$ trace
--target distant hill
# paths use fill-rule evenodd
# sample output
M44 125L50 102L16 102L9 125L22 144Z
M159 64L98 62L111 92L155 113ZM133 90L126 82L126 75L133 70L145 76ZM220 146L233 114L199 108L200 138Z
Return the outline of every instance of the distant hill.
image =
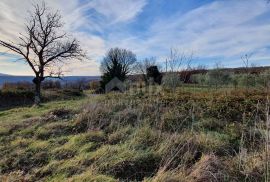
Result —
M0 76L11 76L6 74L1 73L0 72Z
M3 74L0 73L0 87L4 84L2 83L8 82L12 83L17 82L32 82L32 81L34 77L32 76L14 76ZM63 80L59 80L63 83L70 83L75 82L80 80L89 81L100 80L100 76L65 76L67 77L63 77Z

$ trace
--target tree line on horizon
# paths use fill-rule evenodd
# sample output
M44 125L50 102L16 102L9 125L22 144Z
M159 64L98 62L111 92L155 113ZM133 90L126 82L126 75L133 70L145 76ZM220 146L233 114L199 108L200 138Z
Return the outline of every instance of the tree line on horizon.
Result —
M41 90L44 80L48 78L61 78L63 75L62 65L71 61L80 61L87 58L86 53L81 47L79 42L74 38L68 35L62 30L63 26L62 17L58 11L52 11L44 2L40 5L38 4L34 5L34 11L29 14L29 18L25 25L25 32L19 36L19 41L16 43L0 40L0 46L1 46L21 56L21 60L26 62L32 70L35 76L33 80L35 87L35 105L41 104ZM109 50L104 57L101 63L100 68L102 75L100 83L100 89L104 91L105 85L115 77L124 82L130 74L135 74L139 75L146 85L153 84L162 84L166 87L169 87L174 89L183 83L191 82L203 84L208 84L217 86L221 84L225 85L231 83L235 86L242 79L246 85L252 85L250 80L256 80L253 75L246 72L247 76L243 78L238 77L234 75L230 75L222 66L218 65L211 71L207 71L205 66L192 67L191 63L193 59L193 53L189 54L182 53L177 49L171 47L170 54L166 60L165 68L160 67L154 58L147 58L141 61L137 61L137 57L132 51L115 47ZM244 56L243 61L247 70L250 67L249 62L249 56ZM263 82L264 85L268 85L269 76L261 76L263 81L256 81Z

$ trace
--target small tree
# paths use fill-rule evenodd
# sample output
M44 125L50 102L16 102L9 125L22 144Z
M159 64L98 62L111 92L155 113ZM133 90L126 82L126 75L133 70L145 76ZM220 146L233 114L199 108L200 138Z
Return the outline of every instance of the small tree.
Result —
M127 77L128 74L131 73L133 67L137 60L135 54L129 50L117 48L113 48L108 51L101 64L100 69L103 74L101 83L101 87L104 89L106 84L111 81L114 77L116 77L120 80L124 82Z
M250 62L251 54L247 55L249 54L247 54L241 57L241 58L243 62L245 71L245 75L243 75L242 81L241 79L242 85L244 85L248 90L249 86L252 86L252 81L249 79L253 77L252 76L250 73L250 69L249 71L250 66Z
M20 42L16 43L0 40L0 46L4 47L13 52L21 56L22 60L26 62L31 68L35 75L33 82L35 85L35 104L39 106L41 99L41 84L45 79L49 77L59 78L63 75L61 68L59 64L64 63L69 60L80 60L85 57L85 55L82 50L77 40L71 38L61 31L63 24L61 21L61 16L58 11L54 12L49 9L43 1L41 6L37 4L34 7L34 12L30 14L30 18L26 25L26 32L19 37Z
M158 84L160 85L162 80L162 75L159 71L158 67L156 66L151 66L147 68L147 78L149 81L149 78L153 78L153 81Z

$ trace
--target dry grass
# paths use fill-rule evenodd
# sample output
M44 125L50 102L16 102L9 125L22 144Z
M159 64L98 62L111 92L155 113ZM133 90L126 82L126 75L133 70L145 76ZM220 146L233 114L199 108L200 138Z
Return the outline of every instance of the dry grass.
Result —
M25 108L7 111L0 113L0 155L4 157L0 158L0 179L10 181L15 179L30 181L151 181L159 182L184 181L264 181L268 180L266 162L269 157L266 149L267 137L267 111L266 92L248 92L240 91L236 96L234 91L192 92L178 91L174 94L163 92L154 95L145 93L125 94L114 93L106 95L101 95L77 101L67 101L56 106L48 104L44 107L31 109Z

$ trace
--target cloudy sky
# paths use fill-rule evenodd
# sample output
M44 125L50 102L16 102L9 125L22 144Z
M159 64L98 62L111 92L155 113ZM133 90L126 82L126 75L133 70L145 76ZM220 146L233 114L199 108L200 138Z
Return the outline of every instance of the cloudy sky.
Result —
M67 75L99 75L99 63L102 58L108 49L112 47L118 47L130 49L141 59L154 56L161 64L168 55L171 47L177 48L182 52L188 53L193 52L194 56L193 65L203 64L211 67L215 62L220 62L227 67L237 67L243 65L241 57L246 54L252 54L251 62L261 66L266 65L270 65L270 4L266 4L266 0L46 0L47 4L55 10L60 10L65 24L64 29L79 40L91 59L91 60L80 63L72 63L66 66ZM38 0L0 0L0 39L5 40L15 40L19 33L23 32L25 19L27 16L27 10L31 9L31 3L41 2ZM10 53L2 53L7 51L0 47L0 73L19 75L31 75L32 73L26 64L21 61L16 61L18 57Z

